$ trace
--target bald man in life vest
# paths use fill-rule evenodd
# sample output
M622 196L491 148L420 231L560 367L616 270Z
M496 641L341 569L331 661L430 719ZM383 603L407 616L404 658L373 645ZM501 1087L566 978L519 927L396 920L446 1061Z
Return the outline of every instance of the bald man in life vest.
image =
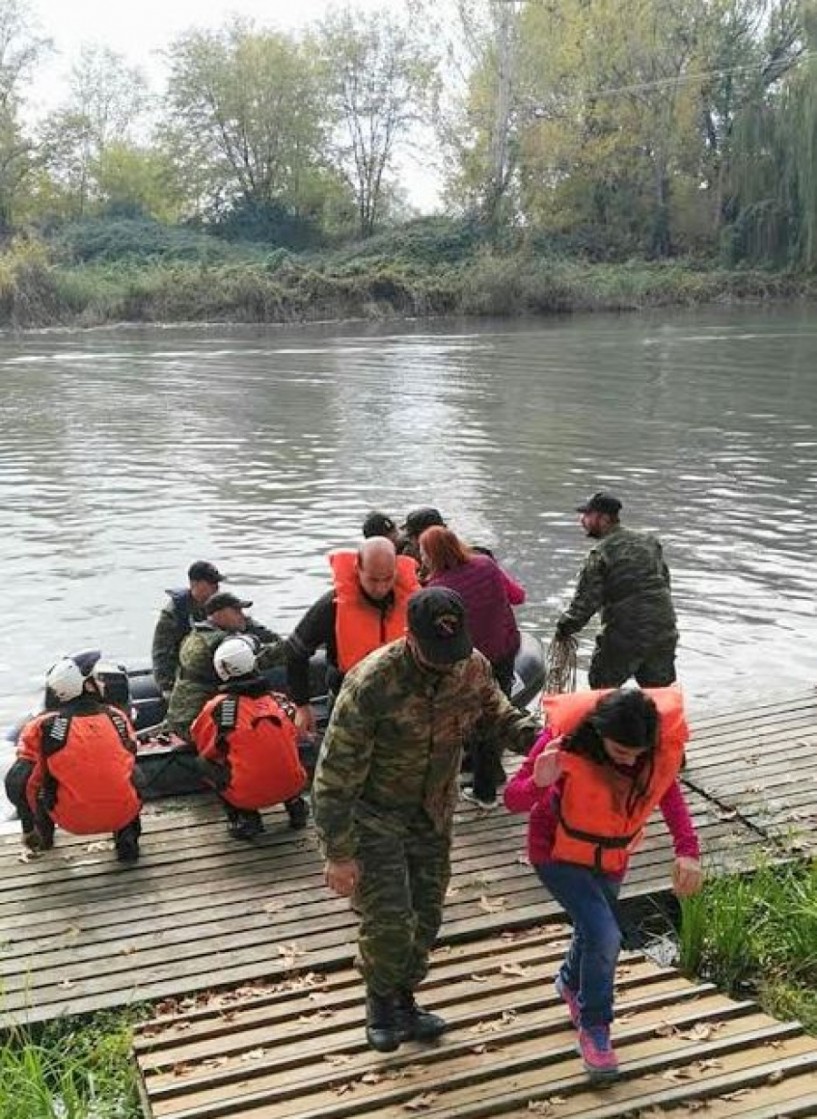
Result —
M104 681L105 669L98 651L88 651L60 659L46 675L46 711L29 720L22 729L17 746L17 759L6 776L6 794L18 811L25 845L33 851L53 848L55 826L77 835L112 832L118 861L133 865L139 858L141 800L134 781L137 745L134 730L126 714L118 707L105 702Z
M397 556L394 543L386 537L374 536L365 540L358 551L336 551L329 556L334 586L310 607L287 640L287 673L289 694L296 706L296 726L304 735L314 735L316 731L315 713L310 703L309 660L319 647L325 647L327 660L327 689L331 695L336 694L346 672L374 650L404 636L406 630L408 598L419 588L416 561L409 556Z

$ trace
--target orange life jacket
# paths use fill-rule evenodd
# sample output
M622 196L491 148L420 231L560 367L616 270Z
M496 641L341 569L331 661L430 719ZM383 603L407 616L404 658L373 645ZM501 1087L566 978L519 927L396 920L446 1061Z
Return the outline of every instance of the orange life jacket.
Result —
M330 555L335 590L336 616L335 631L339 671L344 674L372 651L404 636L407 623L407 605L409 597L419 588L416 563L410 556L396 556L397 572L393 591L394 601L384 613L367 601L362 592L358 577L358 557L356 552L335 552Z
M278 703L268 692L258 696L230 693L217 695L207 702L191 726L191 737L199 753L210 761L226 767L230 782L218 792L237 809L255 810L274 805L297 796L305 786L307 776L299 758L297 729Z
M641 777L645 791L632 803L633 780L608 765L598 764L587 758L565 752L561 755L564 778L558 812L558 820L552 855L554 860L589 866L606 874L619 875L625 872L630 855L640 845L649 816L679 774L688 735L681 692L674 687L645 689L645 694L655 702L659 716L659 734L656 750L646 759ZM543 696L542 707L554 735L569 735L592 713L598 703L610 690Z
M126 744L131 741L129 725L122 713L112 708L101 707L98 713L61 715L57 714L43 719L41 725L41 754L44 777L40 792L45 807L56 824L68 832L81 835L117 831L132 822L141 809L141 801L133 783L135 757Z

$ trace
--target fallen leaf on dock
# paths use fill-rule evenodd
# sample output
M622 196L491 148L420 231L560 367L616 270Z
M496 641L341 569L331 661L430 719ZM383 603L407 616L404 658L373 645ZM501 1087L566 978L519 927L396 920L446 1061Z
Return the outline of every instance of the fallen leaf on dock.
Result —
M484 973L472 973L470 978L473 982L480 983L486 983L489 979L489 975Z
M325 1054L322 1059L328 1064L332 1066L337 1066L349 1064L352 1060L352 1056L348 1054L339 1053L337 1054Z
M277 913L286 909L286 902L280 899L277 899L264 904L263 911L269 914Z
M767 1082L770 1084L776 1084L782 1081L785 1075L782 1069L778 1069L771 1072L767 1078Z
M245 1062L262 1060L266 1056L266 1051L262 1048L257 1048L241 1055L240 1059Z
M517 963L503 963L500 968L501 974L516 977L524 977L530 974L530 968Z
M487 913L494 913L500 911L506 907L506 899L502 896L491 898L486 895L482 895L479 900L478 905L480 909Z
M422 1110L429 1109L434 1105L439 1093L431 1092L427 1092L408 1101L403 1105L406 1110Z
M685 1039L693 1041L702 1041L709 1040L719 1028L721 1028L722 1023L706 1023L700 1022L687 1029L679 1031L679 1036Z

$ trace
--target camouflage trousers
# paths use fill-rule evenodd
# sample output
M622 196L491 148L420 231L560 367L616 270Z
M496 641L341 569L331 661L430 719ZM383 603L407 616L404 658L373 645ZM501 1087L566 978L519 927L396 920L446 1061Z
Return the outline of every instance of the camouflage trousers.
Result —
M608 635L598 635L588 671L588 683L593 689L618 687L633 676L641 687L666 687L676 681L675 662L676 639L644 649L611 641Z
M450 876L450 835L438 835L425 816L401 817L395 813L357 821L358 848L357 855L362 871L361 881L355 896L355 903L361 918L356 963L369 990L385 996L398 990L414 990L427 974L429 954L441 924L444 900Z

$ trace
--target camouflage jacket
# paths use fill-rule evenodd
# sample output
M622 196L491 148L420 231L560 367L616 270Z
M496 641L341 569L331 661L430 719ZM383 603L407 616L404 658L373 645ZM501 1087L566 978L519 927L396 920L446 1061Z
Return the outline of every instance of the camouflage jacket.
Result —
M188 619L187 628L181 627L180 611L173 597L181 592L168 592L169 598L161 611L154 631L152 647L152 659L153 675L160 690L164 693L172 690L178 669L180 648L185 638L190 632L194 624L205 621L204 603L195 602L188 590L184 604L184 611Z
M540 729L536 718L514 707L496 685L489 662L477 651L447 674L434 673L419 666L403 638L370 654L346 675L323 742L313 785L313 808L317 831L327 858L334 860L355 857L357 819L387 830L394 815L424 818L440 835L450 832L456 800L463 743L479 723L479 733L522 754L528 750Z
M214 626L207 621L196 625L190 634L183 640L179 656L179 672L168 703L167 722L171 730L188 739L190 726L208 699L215 695L222 683L213 669L213 655L220 642L234 634ZM257 659L257 668L262 671L285 662L285 644L283 638L248 618L245 633L256 637L260 643Z
M659 541L651 535L617 527L601 538L588 555L579 576L577 588L572 601L559 619L559 628L566 633L579 632L597 611L601 610L601 622L607 636L622 645L643 649L677 639L676 618L670 593L670 576Z

